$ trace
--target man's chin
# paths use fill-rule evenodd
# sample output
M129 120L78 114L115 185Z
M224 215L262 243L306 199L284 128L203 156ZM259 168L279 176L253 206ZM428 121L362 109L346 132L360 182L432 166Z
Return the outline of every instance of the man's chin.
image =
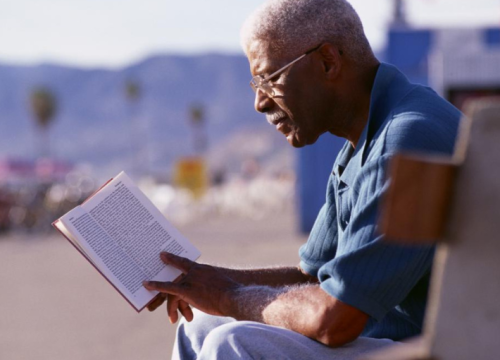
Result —
M313 144L317 141L318 137L307 137L298 135L298 134L291 133L287 135L286 136L287 140L289 144L296 148L301 148L307 145L309 145Z
M300 148L305 146L307 144L304 140L292 133L289 134L285 136L289 144L296 148Z

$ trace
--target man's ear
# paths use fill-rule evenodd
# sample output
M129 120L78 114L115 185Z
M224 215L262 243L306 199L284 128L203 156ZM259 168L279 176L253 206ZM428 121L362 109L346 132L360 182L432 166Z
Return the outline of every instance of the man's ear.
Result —
M333 80L337 78L340 72L342 64L341 57L341 50L337 47L330 43L325 43L317 50L321 57L324 72L328 79Z

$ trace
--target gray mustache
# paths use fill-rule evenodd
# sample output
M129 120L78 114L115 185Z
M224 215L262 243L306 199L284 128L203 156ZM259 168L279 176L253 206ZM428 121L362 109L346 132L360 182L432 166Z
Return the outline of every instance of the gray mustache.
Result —
M266 118L268 123L273 124L273 122L285 117L286 117L286 114L284 112L278 111L280 112L275 112L270 114L266 114Z

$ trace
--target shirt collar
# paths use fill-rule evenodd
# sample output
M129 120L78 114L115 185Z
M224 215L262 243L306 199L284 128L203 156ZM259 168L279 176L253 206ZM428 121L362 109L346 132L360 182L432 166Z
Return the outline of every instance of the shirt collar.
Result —
M334 171L340 178L340 180L349 186L352 186L354 179L359 173L367 157L371 143L376 141L378 137L378 131L388 119L391 112L394 107L407 93L412 86L404 74L400 72L397 68L389 64L381 63L378 68L372 89L368 121L362 132L355 149L352 148L350 142L346 142L339 154L334 166Z

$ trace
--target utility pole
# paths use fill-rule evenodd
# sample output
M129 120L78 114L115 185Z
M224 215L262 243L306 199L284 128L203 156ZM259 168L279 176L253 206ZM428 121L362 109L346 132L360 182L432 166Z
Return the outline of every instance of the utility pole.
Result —
M407 27L408 23L407 23L405 7L404 0L394 0L393 19L392 23L392 27L398 27L402 28Z
M128 103L128 107L130 139L132 154L132 163L131 165L136 176L143 176L146 171L148 163L148 156L145 145L146 141L144 132L142 127L141 120L138 116L138 111L142 94L142 90L139 82L130 79L125 82L125 96Z

